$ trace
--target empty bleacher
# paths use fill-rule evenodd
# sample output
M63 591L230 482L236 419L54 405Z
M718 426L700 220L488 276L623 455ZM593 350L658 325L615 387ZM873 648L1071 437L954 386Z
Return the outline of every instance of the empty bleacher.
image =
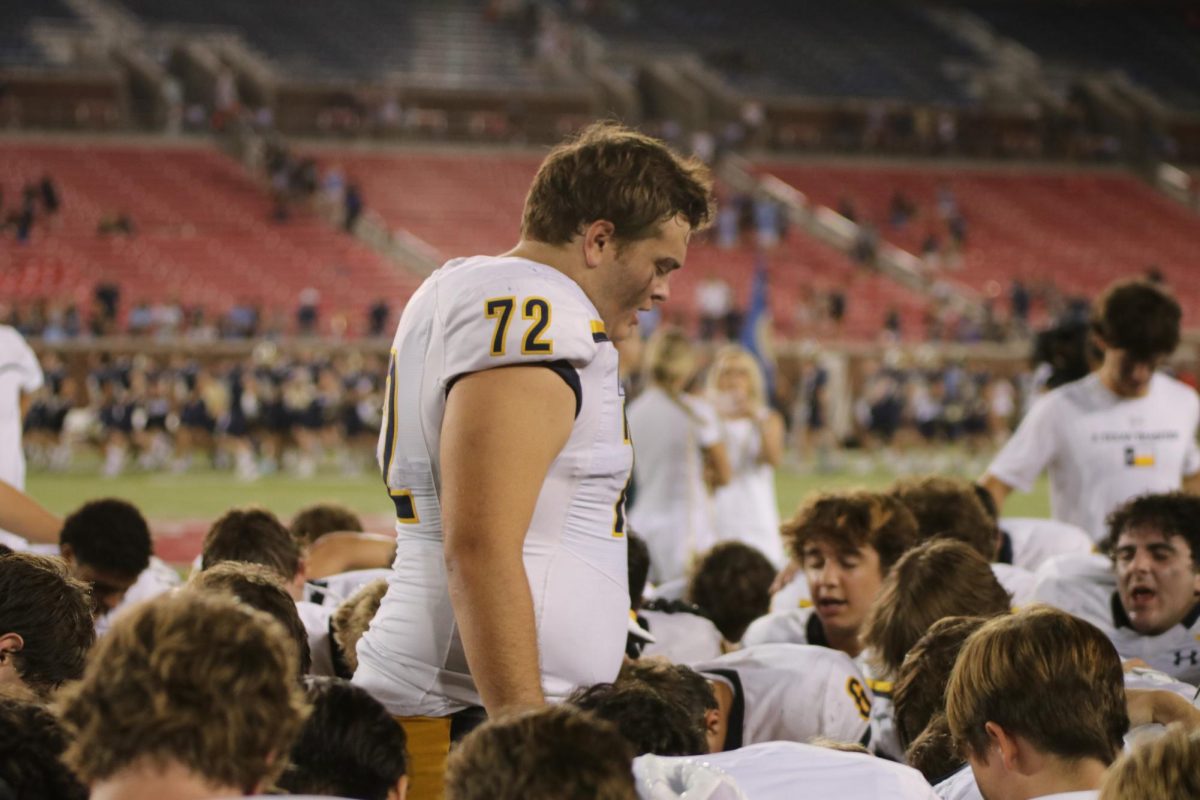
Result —
M350 180L360 183L369 208L381 215L391 229L402 229L431 245L443 259L465 255L501 253L511 248L518 239L524 196L542 156L536 155L410 151L369 154L323 150L311 153L325 164L339 163ZM918 334L926 299L878 275L860 269L838 250L793 230L781 245L768 254L770 302L776 326L785 335L806 335L797 325L797 305L813 295L839 288L847 294L847 315L842 329L834 335L861 340L875 337L880 331L885 314L894 307L899 311L905 333ZM740 308L748 304L756 256L749 243L726 251L700 240L690 247L687 266L672 279L672 297L663 315L689 326L696 321L695 294L698 283L709 274L719 275L733 287Z
M30 32L31 26L42 20L58 23L72 23L77 21L75 14L62 0L17 0L0 4L0 68L15 67L42 67L50 63L46 53L38 46Z
M236 31L281 67L281 74L313 80L357 80L402 79L408 84L482 87L542 86L546 79L531 66L526 50L528 33L517 23L488 17L483 4L461 0L422 0L399 2L388 0L359 0L347 3L292 2L288 0L203 0L119 0L126 8L151 25L185 25L216 26Z
M933 229L946 241L945 226L937 219L936 204L938 188L949 187L968 223L968 236L960 268L943 272L946 276L993 295L996 281L1004 292L1014 277L1035 285L1049 279L1063 292L1093 295L1115 279L1141 274L1155 264L1179 294L1191 316L1200 311L1200 274L1195 271L1195 257L1200 248L1200 217L1128 175L1114 172L1041 171L1025 172L979 168L955 169L774 163L759 166L805 193L812 202L836 208L845 197L856 205L860 219L876 222L885 239L918 254L924 236ZM920 215L899 231L888 225L890 198L898 189L917 202Z
M360 329L368 306L381 297L397 308L415 288L417 280L357 241L310 215L301 214L286 224L271 223L269 196L234 162L211 148L196 146L127 146L91 143L55 144L0 142L0 181L7 209L15 205L25 184L50 174L58 187L63 206L56 221L39 223L30 242L21 246L6 236L0 248L0 297L11 303L43 298L64 299L87 309L94 285L103 280L121 285L124 311L140 301L176 300L186 307L200 306L211 312L225 311L237 302L257 302L290 315L301 290L310 286L320 291L322 320L344 313L354 331ZM136 227L135 236L98 236L97 226L102 217L127 213Z
M1184 110L1200 111L1200 11L1194 3L1136 3L1118 4L1063 2L1014 2L1010 0L973 0L965 5L999 33L1033 50L1042 60L1046 68L1103 72L1122 69L1131 79L1154 91L1168 104Z
M633 12L589 17L587 23L612 40L691 50L740 90L759 95L796 95L813 97L906 98L915 102L959 104L967 100L962 86L945 75L947 61L976 62L973 51L932 25L917 5L889 0L842 0L832 3L810 0L782 3L771 0L747 0L734 4L717 0L641 0L625 5Z

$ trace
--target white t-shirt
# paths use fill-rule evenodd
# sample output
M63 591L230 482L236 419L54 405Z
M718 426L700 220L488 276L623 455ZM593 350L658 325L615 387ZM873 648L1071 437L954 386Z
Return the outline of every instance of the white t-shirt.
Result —
M482 703L469 671L447 586L440 504L440 436L447 395L456 379L471 373L512 365L541 365L554 370L576 393L576 417L568 440L548 470L524 541L523 558L534 610L544 696L559 701L577 686L613 681L624 658L629 612L628 574L623 503L633 458L625 423L617 354L592 303L579 285L552 267L514 257L477 257L450 261L427 279L407 303L394 340L383 426L377 452L397 513L397 552L382 605L357 647L359 667L353 679L398 716L445 716Z
M1200 399L1192 388L1161 373L1155 373L1145 397L1124 399L1107 390L1096 373L1058 388L1036 400L1012 437L986 471L1017 490L1030 491L1041 472L1049 471L1052 517L1084 529L1096 542L1106 537L1105 518L1110 511L1134 496L1180 489L1182 478L1200 471L1200 452L1195 441L1200 417Z
M849 743L867 743L872 696L865 679L848 656L842 652L818 646L771 644L736 651L712 660L690 665L709 679L723 682L733 690L734 702L729 716L725 751L745 745L774 741L808 742L816 736Z
M969 765L964 764L962 768L934 786L935 795L942 800L983 800L973 773Z
M793 800L797 798L835 798L839 800L936 800L937 796L917 771L905 766L859 753L846 752L794 742L771 742L743 747L735 751L688 757L641 756L633 762L639 797L645 800L666 800L670 798L721 797L704 791L715 785L714 776L726 776L748 800Z
M1052 560L1039 571L1035 598L1087 621L1099 628L1110 638L1122 660L1141 659L1152 668L1188 684L1200 684L1200 603L1176 626L1158 635L1142 635L1132 627L1116 591L1116 582L1111 561L1096 553L1090 556L1063 556Z
M645 540L651 555L650 580L658 584L686 575L694 559L708 550L715 542L713 527L713 503L704 482L702 450L720 442L720 427L715 410L702 399L687 395L673 397L658 387L650 387L628 405L629 428L636 454L634 465L634 502L629 511L629 519L634 531Z
M999 526L1008 539L1006 548L1011 554L1011 564L1034 572L1044 563L1055 556L1072 553L1081 554L1091 553L1095 546L1087 532L1073 525L1052 519L1004 517L999 520Z
M10 326L0 324L0 479L22 491L25 487L25 461L21 443L23 421L21 413L21 394L33 392L43 385L44 379L37 357L19 333Z
M774 468L769 464L760 462L761 448L761 431L752 419L741 418L721 420L721 435L732 470L732 477L729 483L717 489L714 495L714 527L717 541L739 541L756 548L766 556L778 570L787 562L780 533L780 519L776 497Z
M714 659L722 654L723 637L714 624L707 618L687 611L650 610L642 608L638 613L639 619L645 623L643 627L654 637L655 641L648 643L641 653L647 657L655 656L666 657L670 662L683 664Z

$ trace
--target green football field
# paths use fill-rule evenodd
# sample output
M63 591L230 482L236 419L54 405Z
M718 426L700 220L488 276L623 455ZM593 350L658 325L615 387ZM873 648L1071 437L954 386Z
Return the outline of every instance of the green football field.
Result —
M351 507L365 517L388 519L392 508L378 477L369 473L355 478L332 474L305 479L281 475L265 477L251 483L237 482L230 473L199 470L185 475L135 473L109 479L90 473L30 473L26 486L32 496L56 513L66 514L87 500L102 497L120 497L135 503L149 519L157 521L210 520L231 507L253 504L264 506L286 520L299 508L317 501L336 501ZM862 474L847 471L819 475L780 470L777 480L779 505L784 516L788 516L808 493L821 489L859 487L874 489L885 488L896 476L883 470ZM1047 516L1050 508L1044 480L1033 493L1012 495L1004 511L1011 516Z

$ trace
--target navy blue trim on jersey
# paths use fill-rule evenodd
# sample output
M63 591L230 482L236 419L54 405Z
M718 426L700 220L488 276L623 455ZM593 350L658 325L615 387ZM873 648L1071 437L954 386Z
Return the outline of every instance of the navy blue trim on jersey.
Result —
M1012 565L1014 562L1014 552L1013 543L1010 535L1001 529L1000 533L1001 543L995 562Z
M814 612L809 618L805 626L805 634L807 643L811 645L830 647L823 625L818 615Z
M605 332L592 332L593 343L602 343L610 341L609 338Z
M575 396L575 419L579 416L582 406L582 386L577 370L567 361L562 359L553 361L534 361L520 366L537 366L546 367L563 379ZM473 373L467 372L456 376L448 381L445 390L447 396L459 380Z
M582 385L577 371L567 360L558 360L549 362L539 362L539 364L549 369L562 378L575 395L575 419L579 416L582 406Z
M732 687L733 699L726 725L726 735L722 751L727 752L741 748L744 743L745 705L744 692L738 673L734 670L723 669L709 669L702 674L719 676L729 681Z
M1185 628L1190 629L1193 627L1200 618L1200 603L1199 601L1183 619L1181 623Z
M397 378L396 358L393 354L389 368L389 379L386 384L389 390L385 399L385 405L383 411L386 422L386 433L382 463L383 467L383 479L386 486L389 477L387 473L390 467L394 448L396 411L393 407L397 390L396 382Z

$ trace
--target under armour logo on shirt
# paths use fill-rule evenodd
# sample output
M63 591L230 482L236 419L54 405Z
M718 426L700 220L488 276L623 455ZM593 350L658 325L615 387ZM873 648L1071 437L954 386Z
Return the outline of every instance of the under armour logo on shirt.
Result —
M1183 650L1174 652L1174 666L1181 666L1186 660L1191 666L1196 666L1200 665L1200 651L1193 650L1186 654Z

